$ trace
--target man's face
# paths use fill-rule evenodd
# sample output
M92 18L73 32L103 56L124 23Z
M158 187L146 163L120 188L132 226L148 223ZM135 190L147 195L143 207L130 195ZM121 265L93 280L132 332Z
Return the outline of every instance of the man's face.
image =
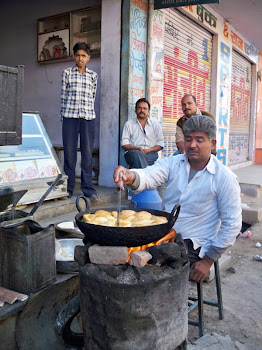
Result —
M197 105L194 101L191 95L185 95L182 99L181 103L183 112L188 118L195 114L197 109Z
M193 132L191 133L187 133L185 136L185 151L191 165L195 164L199 166L199 167L203 169L206 165L210 158L211 152L215 147L216 143L216 140L212 140L210 141L205 132Z
M136 112L138 118L146 118L148 117L150 112L148 104L145 102L139 102L137 105L135 112Z
M89 56L85 50L78 50L74 55L74 57L77 67L81 69L82 68L86 66L86 64L90 59L90 54Z

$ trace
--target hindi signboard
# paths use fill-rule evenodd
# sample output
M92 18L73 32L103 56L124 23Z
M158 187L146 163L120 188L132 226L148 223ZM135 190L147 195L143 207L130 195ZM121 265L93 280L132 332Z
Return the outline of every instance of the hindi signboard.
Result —
M219 0L154 0L154 9L159 9L173 7L180 7L184 6L201 4L218 3L221 1Z

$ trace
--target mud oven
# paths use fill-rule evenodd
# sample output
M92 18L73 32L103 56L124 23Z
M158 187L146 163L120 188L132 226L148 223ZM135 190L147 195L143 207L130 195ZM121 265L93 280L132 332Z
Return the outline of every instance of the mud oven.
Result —
M165 228L166 232L160 234L163 238L149 242L147 238L144 245L140 243L139 247L132 239L134 232L130 234L134 228L112 228L107 228L107 237L95 230L94 226L99 230L98 225L87 225L82 219L83 213L80 212L76 217L76 223L85 235L84 241L85 245L76 247L75 252L75 260L79 263L80 293L80 305L83 328L84 346L86 350L138 350L165 350L186 349L188 326L187 308L188 286L188 275L189 265L186 257L186 253L181 235L171 229L178 214L169 219ZM75 337L77 343L74 344L74 333L70 338L70 327L62 319L60 324L65 324L60 332L72 346L81 343L79 337ZM63 314L70 323L76 310L72 304L63 309ZM140 234L148 236L149 228L139 227ZM168 215L167 213L151 210L147 210L153 214ZM165 225L157 225L158 230ZM119 232L124 229L124 236ZM89 233L90 228L93 232Z

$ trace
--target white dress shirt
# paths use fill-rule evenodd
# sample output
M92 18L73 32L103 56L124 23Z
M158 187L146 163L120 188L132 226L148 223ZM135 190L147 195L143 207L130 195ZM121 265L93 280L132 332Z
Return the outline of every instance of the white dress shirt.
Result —
M148 118L144 130L136 117L132 119L127 121L124 126L122 135L121 146L127 145L128 144L139 147L143 149L148 149L152 148L157 145L164 147L164 139L161 124L154 120Z
M185 154L163 158L153 165L144 169L132 169L139 175L140 181L137 191L166 184L167 186L163 203L163 209L170 213L176 204L180 204L181 208L179 216L174 226L175 231L181 233L184 239L192 239L195 248L202 247L199 255L202 259L211 247L224 248L233 245L242 225L242 214L240 194L240 189L236 175L227 167L222 164L216 157L212 155L207 165L202 171L198 171L192 180L188 184L188 179L190 167L187 156Z

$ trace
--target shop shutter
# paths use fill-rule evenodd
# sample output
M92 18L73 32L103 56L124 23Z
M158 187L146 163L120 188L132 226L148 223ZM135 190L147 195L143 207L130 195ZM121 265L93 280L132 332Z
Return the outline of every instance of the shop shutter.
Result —
M229 154L228 161L229 165L245 162L249 159L249 147L250 125L251 90L251 74L252 64L237 52L233 51L232 54L232 63L231 86L231 95L230 118L229 148Z
M212 40L212 34L207 31L190 19L175 9L167 9L165 11L164 61L164 79L163 102L163 130L165 142L165 148L163 151L163 156L167 156L174 153L176 149L175 140L176 122L183 114L181 107L181 99L185 93L191 93L196 97L200 110L210 111L211 78Z

